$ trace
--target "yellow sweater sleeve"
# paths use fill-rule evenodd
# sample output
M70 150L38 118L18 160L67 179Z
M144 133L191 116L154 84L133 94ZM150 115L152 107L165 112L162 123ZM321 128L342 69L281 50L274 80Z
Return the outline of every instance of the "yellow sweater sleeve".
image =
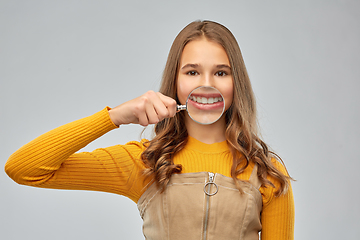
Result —
M261 240L294 240L294 233L295 211L293 194L291 185L286 193L278 197L275 197L275 193L276 189L280 185L273 179L269 178L269 180L273 182L276 188L271 187L269 186L265 188L264 187L260 188L260 192L262 193L263 197L263 210L261 216L262 227L261 236ZM287 173L283 165L276 161L275 160L274 164L282 173L287 174Z
M106 108L101 111L91 116L67 124L46 133L35 139L22 147L10 156L5 166L6 173L16 182L20 184L39 187L61 189L72 189L102 191L124 195L136 202L141 195L144 183L141 171L144 167L142 163L139 159L140 155L143 150L143 144L138 142L130 142L125 145L118 145L89 152L75 153L94 140L111 130L116 128L109 117L108 108Z

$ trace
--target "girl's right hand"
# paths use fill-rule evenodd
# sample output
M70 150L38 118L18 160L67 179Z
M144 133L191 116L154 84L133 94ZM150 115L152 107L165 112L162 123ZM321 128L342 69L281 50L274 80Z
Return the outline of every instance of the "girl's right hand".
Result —
M129 123L139 124L143 126L146 126L150 124L155 124L164 119L169 118L175 116L176 112L176 101L173 99L158 92L149 91L139 97L124 103L110 110L109 111L110 117L114 124L119 126L123 124L131 124Z

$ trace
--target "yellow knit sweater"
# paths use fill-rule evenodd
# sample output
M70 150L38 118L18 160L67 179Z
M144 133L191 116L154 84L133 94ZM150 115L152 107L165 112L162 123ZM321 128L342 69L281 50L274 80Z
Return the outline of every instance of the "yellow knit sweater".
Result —
M147 182L142 175L143 164L139 157L145 148L141 142L130 142L125 145L117 145L89 152L75 153L94 140L113 129L117 128L109 118L108 108L93 115L62 126L42 135L24 146L11 155L5 166L6 173L17 183L31 186L61 189L76 189L102 191L124 195L137 202L142 194L146 190ZM274 196L275 189L271 187L261 187L260 191L263 197L263 209L261 217L262 227L261 240L288 240L294 238L294 202L291 186L287 193L279 197ZM174 163L183 165L183 173L194 172L216 172L229 177L232 163L232 157L227 145L226 141L209 145L189 137L188 142L183 150L174 156ZM249 179L253 166L251 164L239 178L245 180ZM279 162L274 162L275 166L285 173L284 167ZM274 179L270 179L277 187L278 183Z

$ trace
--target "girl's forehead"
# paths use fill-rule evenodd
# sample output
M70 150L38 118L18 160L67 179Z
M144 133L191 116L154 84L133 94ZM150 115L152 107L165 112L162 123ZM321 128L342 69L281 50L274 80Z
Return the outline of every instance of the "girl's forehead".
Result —
M229 64L229 60L226 52L224 48L220 44L213 41L210 41L204 38L199 39L191 41L185 46L181 55L180 61L180 65L193 64L199 64L197 65L206 64Z

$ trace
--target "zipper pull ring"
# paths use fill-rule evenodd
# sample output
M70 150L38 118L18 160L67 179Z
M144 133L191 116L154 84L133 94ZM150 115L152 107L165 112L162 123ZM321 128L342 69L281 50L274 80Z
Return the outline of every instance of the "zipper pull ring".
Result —
M216 183L214 182L213 182L215 174L211 172L209 172L209 181L205 184L204 189L205 194L209 196L211 196L215 195L218 191L218 187ZM215 192L211 193L210 191L211 185L214 185L216 188Z

